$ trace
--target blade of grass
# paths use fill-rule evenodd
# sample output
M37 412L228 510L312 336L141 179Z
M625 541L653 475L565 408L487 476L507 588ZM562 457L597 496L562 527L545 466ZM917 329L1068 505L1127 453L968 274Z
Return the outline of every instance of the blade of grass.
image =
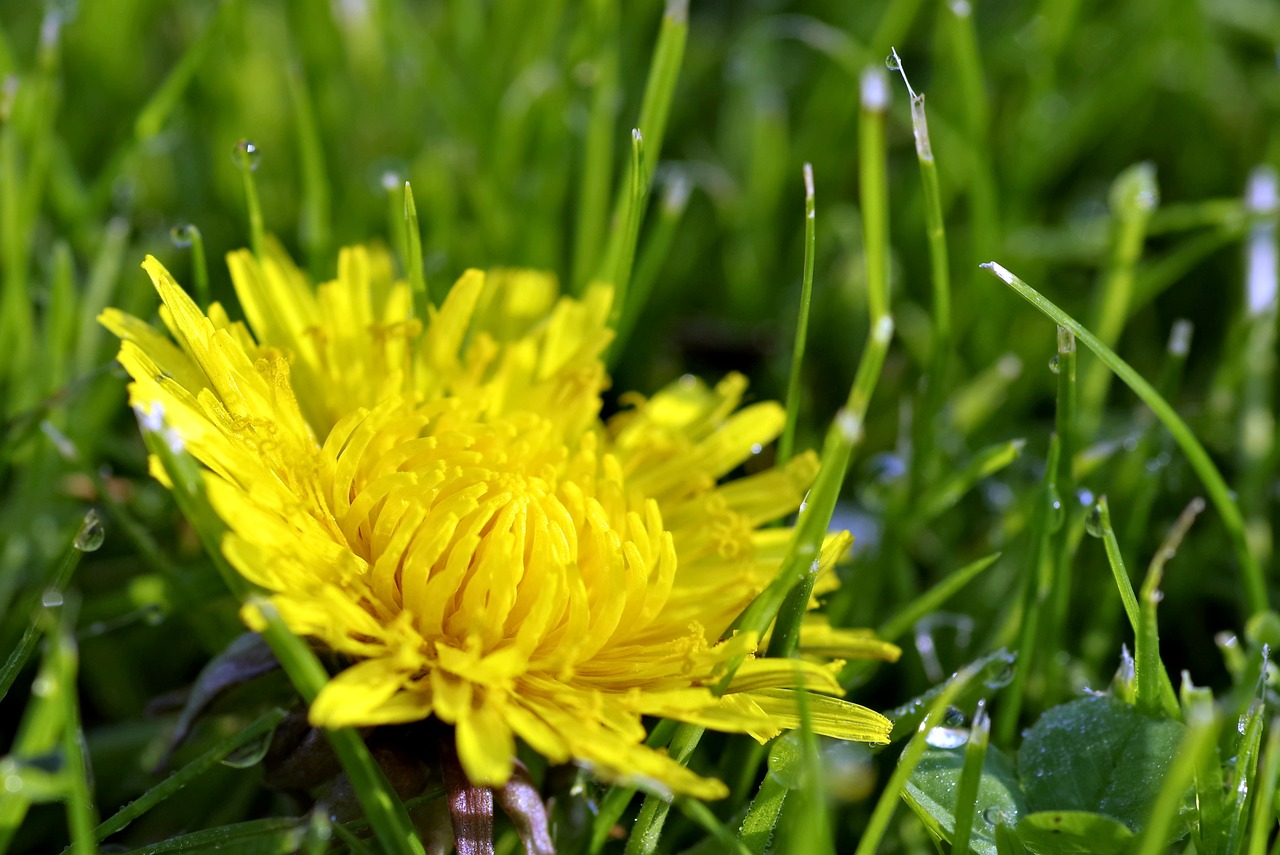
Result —
M302 183L302 196L300 202L299 239L308 261L308 268L316 280L320 280L332 265L332 193L325 161L321 132L317 123L311 95L304 68L296 62L290 64L285 75L295 120L295 130Z
M990 735L990 720L986 712L984 703L980 701L971 726L960 777L956 789L956 800L954 812L954 828L951 851L955 855L967 855L970 850L970 838L981 777Z
M406 255L404 262L414 301L415 316L421 319L428 318L428 307L431 301L425 278L421 233L417 208L410 182L405 180L403 189L404 197L404 223Z
M572 268L574 293L583 293L591 276L597 271L606 232L610 180L613 169L614 135L619 97L618 5L610 0L596 0L591 5L591 17L595 40L599 47L593 65L594 81L583 156L584 165L579 190Z
M805 193L805 228L802 288L786 396L786 420L778 445L777 460L780 465L790 460L794 452L795 434L800 404L803 356L806 351L814 271L814 260L816 244L816 214L813 170L810 162L803 165L803 174Z
M860 204L863 224L864 257L870 323L873 331L881 319L889 316L889 240L887 166L885 118L890 96L884 68L880 66L871 66L863 71L860 84L859 153Z
M1025 445L1025 439L1016 439L993 445L979 451L960 468L941 477L918 498L912 511L910 523L914 528L925 525L953 506L982 480L1004 469L1019 458Z
M1280 774L1280 719L1273 717L1269 723L1265 748L1262 755L1261 772L1255 780L1256 796L1254 800L1249 830L1247 851L1248 855L1265 855L1267 848L1267 842L1276 825L1274 806L1277 778Z
M1187 789L1191 786L1196 769L1205 754L1213 750L1216 743L1218 724L1211 709L1197 706L1188 717L1186 731L1153 804L1150 816L1144 825L1134 850L1135 855L1157 855L1166 851L1170 841L1175 837L1174 829Z
M25 606L19 609L17 613L31 616L20 638L0 670L0 700L4 699L34 650L41 635L38 604L45 591L62 592L67 586L89 544L101 542L102 524L96 511L90 510L86 514L80 527L65 548L58 564L51 575Z
M632 786L612 786L601 800L593 825L591 840L588 851L594 855L600 851L631 800L637 792L637 788ZM645 745L651 748L660 749L669 745L679 726L677 722L665 718L657 723L645 741Z
M238 749L272 732L286 714L281 710L272 710L257 719L243 729L235 732L221 740L204 753L151 788L98 825L94 830L94 838L101 841L123 829L135 820L176 793L188 784L215 766Z
M1268 607L1267 586L1260 566L1249 549L1242 517L1229 488L1206 451L1187 425L1153 387L1107 346L1065 312L995 261L982 265L1042 313L1062 326L1068 328L1150 408L1178 442L1193 469L1199 477L1223 521L1242 573L1244 588L1243 604L1247 614L1251 615Z
M172 837L160 842L130 850L129 855L170 855L174 853L215 852L251 852L255 855L290 855L297 852L305 835L307 826L304 819L285 817L252 820Z
M1114 348L1130 314L1136 266L1141 256L1151 212L1157 207L1159 195L1154 164L1141 162L1125 170L1113 182L1110 199L1113 221L1112 255L1098 294L1093 326L1097 339L1109 348ZM1097 359L1087 367L1081 386L1081 424L1085 436L1093 434L1100 419L1111 375L1105 362Z
M1105 551L1120 598L1131 627L1135 634L1139 631L1140 610L1132 584L1125 566L1118 542L1112 525L1108 500L1105 495L1099 498L1096 507L1099 528L1101 532Z
M625 855L651 855L655 852L671 806L670 799L651 793L645 796L634 826L627 840ZM701 726L680 723L676 728L670 743L669 754L672 759L681 764L687 763L705 731Z
M202 233L193 223L173 227L170 233L173 244L180 248L191 248L191 264L195 298L199 306L208 306L212 300L209 285L205 250Z
M630 316L639 311L640 307L632 305L628 292L638 239L648 195L648 185L644 179L645 157L642 132L637 128L632 131L631 165L628 174L631 180L623 237L617 257L617 263L607 280L614 283L613 304L610 317L610 326L617 327L623 317Z
M1165 563L1175 555L1178 547L1198 514L1203 511L1205 505L1202 499L1196 498L1188 505L1151 561L1140 595L1138 629L1135 639L1136 708L1150 715L1176 717L1180 714L1175 693L1160 655L1156 609L1163 595L1159 591Z
M616 195L612 220L613 225L601 269L601 277L613 282L621 269L627 235L624 229L628 211L637 186L641 188L641 202L634 218L637 225L644 220L644 204L651 186L654 169L659 162L673 94L683 60L688 33L688 0L667 0L636 127L646 140L647 156L642 165L645 171L640 172L635 161L622 182Z
M64 775L67 781L66 812L71 842L71 852L75 855L96 855L97 849L94 831L97 821L97 812L93 804L88 756L81 724L79 698L76 678L79 664L79 654L69 627L65 625L69 620L64 613L63 620L51 639L62 709L62 728L61 743Z
M997 739L1004 744L1011 743L1017 730L1032 668L1037 663L1041 634L1041 615L1052 585L1051 540L1054 529L1054 517L1062 509L1056 486L1061 449L1057 433L1051 435L1043 483L1033 509L1028 534L1028 554L1022 592L1021 617L1019 621L1016 652L1018 665L1005 695L996 724Z
M905 747L894 770L877 801L868 824L855 850L855 855L871 855L878 851L901 796L905 783L920 761L928 745L926 739L928 732L942 723L947 709L951 706L952 702L973 678L978 669L975 665L969 665L954 675L936 697L912 738Z
M236 164L242 173L251 243L255 255L260 259L265 258L265 231L260 203L254 176L260 154L256 145L247 139L242 139L236 144L233 154Z

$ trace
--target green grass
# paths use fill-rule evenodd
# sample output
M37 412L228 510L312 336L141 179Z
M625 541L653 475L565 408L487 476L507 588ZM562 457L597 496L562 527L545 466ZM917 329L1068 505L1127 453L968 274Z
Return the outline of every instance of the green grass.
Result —
M741 627L772 628L771 655L791 654L806 590L806 557L833 517L859 537L827 610L835 624L878 627L905 647L898 664L845 666L849 699L898 714L894 745L875 753L827 743L806 730L758 750L748 740L655 721L649 742L731 784L730 798L706 805L603 786L569 770L530 769L555 805L554 830L561 852L821 852L1050 851L1063 838L1095 851L1275 852L1280 709L1267 653L1280 645L1272 572L1277 517L1276 382L1275 171L1280 164L1280 12L1262 0L1189 3L731 2L270 3L259 0L47 2L0 8L0 854L93 851L100 842L130 851L420 851L407 829L440 805L438 789L401 804L356 730L332 734L364 819L305 814L311 803L264 787L254 739L323 681L325 662L277 623L267 633L294 682L240 690L219 701L164 773L155 772L175 717L164 705L242 630L236 610L250 593L210 546L220 536L187 457L168 454L173 494L147 476L146 447L167 448L129 412L111 338L93 320L105 305L152 317L156 299L137 263L155 253L197 297L235 304L222 256L277 236L314 277L330 277L341 245L375 239L395 249L421 309L469 266L551 269L570 294L603 277L618 283L617 338L608 355L614 390L654 391L683 374L748 373L754 398L787 401L788 425L778 456L818 448L824 466L778 580L740 618ZM1085 797L1040 783L1103 759L1116 773ZM1066 720L1090 737L1038 755ZM498 852L519 851L514 828L498 824ZM1080 700L1103 689L1132 710Z

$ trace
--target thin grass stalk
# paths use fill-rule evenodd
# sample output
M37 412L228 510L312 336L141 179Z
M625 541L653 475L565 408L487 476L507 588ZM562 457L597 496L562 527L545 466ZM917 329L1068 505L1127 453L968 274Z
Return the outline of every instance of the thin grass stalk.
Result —
M1192 784L1197 766L1202 762L1202 757L1215 748L1219 725L1211 709L1196 705L1187 719L1188 727L1152 806L1151 813L1133 850L1136 855L1158 855L1166 851L1187 790Z
M639 312L641 307L632 305L629 299L629 287L639 235L647 199L648 187L643 177L645 167L644 140L639 128L632 130L631 164L628 174L631 178L630 193L622 241L616 265L609 279L614 285L613 303L610 318L610 326L617 328L622 320Z
M663 264L666 260L689 199L691 184L684 175L677 175L666 184L656 221L648 233L643 248L638 257L629 285L630 299L633 309L621 315L615 328L615 338L607 354L611 369L622 356L653 291Z
M645 796L625 849L625 855L651 855L655 851L672 804L667 798L650 793ZM689 724L679 724L670 743L669 753L672 759L682 764L687 763L705 731L702 727Z
M1114 348L1130 314L1136 266L1141 256L1150 214L1157 204L1159 195L1154 166L1149 163L1141 163L1127 169L1116 178L1111 190L1111 206L1114 230L1112 255L1100 290L1093 325L1097 339L1110 348ZM1081 427L1086 437L1094 432L1100 420L1111 376L1108 366L1102 361L1094 361L1087 368L1082 382L1081 403Z
M893 330L892 317L885 315L877 324L865 347L846 403L828 430L822 453L820 468L798 517L791 543L775 578L766 589L751 602L735 622L734 629L754 633L759 637L774 623L768 650L769 656L790 656L798 642L800 624L806 611L814 580L814 572L826 532L855 447L861 443L867 409L882 371ZM727 673L718 686L718 692L726 691L740 660L731 663Z
M59 682L62 707L62 726L61 743L65 773L68 783L66 810L72 855L96 855L97 849L94 829L98 821L90 787L90 774L87 749L81 724L77 679L79 659L77 647L68 627L59 626L51 639Z
M58 564L49 578L42 583L41 587L17 613L30 616L23 633L0 670L0 701L4 698L35 649L41 634L38 605L45 590L62 592L67 586L85 552L84 547L90 537L96 538L100 535L102 523L96 511L90 510L85 516L78 530L64 549Z
M302 196L300 202L299 236L312 276L318 279L330 268L332 248L332 193L325 161L322 136L316 120L311 94L303 67L297 62L291 63L286 74L289 95L295 117L299 164L302 183Z
M588 851L594 855L602 849L612 829L620 819L637 790L635 786L611 786L600 801L599 808L594 821ZM658 749L665 748L670 744L680 725L673 720L663 719L656 724L644 742L647 747Z
M971 726L960 777L956 789L956 798L951 852L955 855L969 855L970 841L980 783L990 736L990 720L983 702L979 702Z
M242 173L251 243L254 254L260 259L265 258L265 230L260 202L253 174L257 167L258 150L256 145L248 140L242 140L236 145L234 153L237 165Z
M1140 613L1138 602L1129 576L1124 564L1123 557L1112 524L1108 500L1105 495L1099 498L1096 507L1099 527L1109 565L1127 618L1134 633L1138 632Z
M1249 615L1268 608L1267 589L1261 567L1251 552L1246 538L1243 518L1229 488L1206 451L1186 424L1152 386L1116 354L1074 319L995 261L982 265L1042 313L1060 325L1068 328L1150 408L1178 442L1193 469L1201 480L1220 515L1241 568L1244 586L1243 606Z
M1267 842L1276 824L1276 820L1273 805L1277 787L1277 778L1280 774L1280 719L1273 717L1269 722L1266 741L1261 763L1261 770L1253 785L1256 789L1247 841L1247 855L1265 855Z
M612 172L615 142L614 133L620 97L618 27L619 6L611 0L595 0L590 7L595 40L599 47L593 65L594 81L583 156L583 172L580 180L572 263L573 292L582 294L591 278L597 271L608 225L609 186Z
M1042 611L1051 589L1052 580L1050 551L1053 532L1053 518L1060 505L1056 486L1061 450L1060 440L1055 432L1050 438L1044 481L1032 513L1028 534L1029 548L1022 593L1021 617L1017 640L1017 667L1006 691L996 724L997 740L1006 744L1011 743L1017 731L1032 668L1039 662Z
M988 143L991 108L986 90L985 73L973 18L973 4L966 0L948 0L943 16L944 28L954 54L962 99L963 117L971 155L971 174L968 194L973 231L973 247L978 254L998 251L1000 238L999 216L994 166L990 159L994 148Z
M191 270L193 283L194 297L199 305L208 306L212 301L209 283L206 252L201 231L195 224L189 223L171 228L171 239L175 246L189 248L191 255Z
M778 445L777 460L779 464L787 463L793 455L802 388L802 367L804 354L806 350L812 293L816 244L816 214L813 170L810 162L803 165L803 174L805 193L805 239L801 295L786 396L786 420Z
M240 748L271 733L285 715L282 710L273 710L261 716L246 727L231 734L218 742L204 753L154 786L99 824L94 830L94 837L99 842L127 827L130 823L170 797Z
M881 319L889 315L889 239L885 120L889 99L889 90L884 69L878 66L871 66L863 71L860 84L859 151L860 204L862 216L865 265L870 323L873 331Z
M1272 530L1267 510L1266 492L1275 466L1275 435L1274 395L1277 295L1280 285L1277 258L1276 222L1260 218L1250 229L1246 244L1244 377L1242 382L1239 438L1241 482L1239 491L1241 508L1247 522L1247 534L1254 552L1264 565L1272 553ZM1251 213L1262 215L1274 212L1280 205L1280 190L1275 170L1268 166L1254 168L1250 176L1246 194L1246 204Z
M404 207L403 214L406 275L409 281L414 302L415 316L421 319L427 318L429 306L431 302L425 278L421 231L416 203L410 181L405 180L403 189L404 197Z
M660 159L665 130L676 83L682 63L688 34L688 0L667 0L636 127L646 140L647 158L641 173L634 161L616 194L609 243L602 257L601 277L612 282L620 269L627 235L623 228L637 184L642 188L641 201L635 217L637 224L644 220L644 206L653 177L653 172Z
M971 680L978 671L974 666L968 666L955 674L935 699L911 740L906 745L873 810L871 817L855 851L855 855L871 855L878 851L891 819L901 798L901 793L907 780L915 769L928 745L926 738L929 732L942 723L946 711L954 699Z

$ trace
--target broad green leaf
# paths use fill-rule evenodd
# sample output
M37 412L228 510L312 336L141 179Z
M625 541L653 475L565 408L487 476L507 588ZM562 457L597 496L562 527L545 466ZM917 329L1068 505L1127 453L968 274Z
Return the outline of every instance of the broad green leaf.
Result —
M1016 826L1017 835L1028 850L1039 855L1120 855L1131 850L1136 836L1124 823L1102 814L1080 811L1043 811L1024 815Z
M903 792L904 798L934 835L951 842L955 826L955 796L965 757L963 746L951 749L928 748L907 782ZM970 839L971 850L982 855L996 855L995 826L997 822L1012 824L1028 809L1011 759L992 745L987 751L979 784L974 824Z
M1127 705L1110 697L1089 697L1048 710L1028 732L1018 755L1018 768L1029 808L1034 811L1077 811L1101 813L1120 821L1136 833L1141 827L1174 756L1186 727L1175 720L1146 717Z

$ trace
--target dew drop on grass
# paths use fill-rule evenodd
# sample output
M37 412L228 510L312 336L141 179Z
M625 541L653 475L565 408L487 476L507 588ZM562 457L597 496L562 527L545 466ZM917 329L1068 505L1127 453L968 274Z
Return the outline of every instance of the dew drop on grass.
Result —
M1101 506L1095 503L1085 518L1085 530L1093 537L1100 538L1104 536L1101 515Z
M931 747L943 749L953 749L965 746L969 737L968 731L960 728L934 727L926 735L925 740Z
M901 68L901 63L895 51L886 57L885 63L888 70L893 71L899 71Z
M46 608L54 608L61 607L64 603L63 592L55 588L49 588L42 593L41 600L41 604Z
M23 791L24 783L22 777L16 774L10 774L5 777L4 782L4 791L11 793L17 793Z
M1049 359L1048 366L1050 371L1055 374L1059 374L1060 370L1060 356L1055 355Z
M96 511L91 509L85 516L82 526L74 541L74 547L83 552L90 552L95 551L101 547L105 539L105 529L101 520Z
M1049 497L1050 501L1049 506L1049 528L1050 532L1056 532L1061 528L1066 516L1066 511L1063 502L1055 491L1051 491Z
M983 810L981 815L985 823L991 826L1008 822L1005 812L999 808L993 806Z
M1003 668L984 678L983 682L985 686L991 689L1000 689L1009 685L1012 681L1014 674L1014 665L1012 661L1006 661Z
M173 226L170 231L171 241L175 247L182 248L188 248L194 243L195 237L195 230L194 226L190 224Z
M258 147L248 139L241 139L236 145L233 152L235 163L239 168L253 171L258 168L260 155Z

